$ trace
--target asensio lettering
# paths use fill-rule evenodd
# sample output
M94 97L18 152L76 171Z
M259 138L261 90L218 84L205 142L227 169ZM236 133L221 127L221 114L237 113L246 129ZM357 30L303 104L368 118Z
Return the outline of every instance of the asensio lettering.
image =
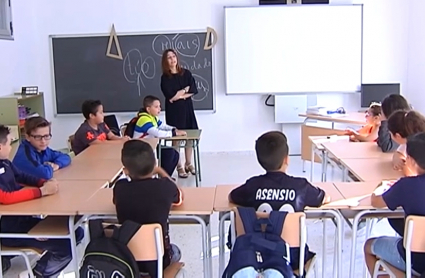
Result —
M256 200L267 201L291 201L295 200L296 196L296 194L295 190L291 189L258 189L256 193Z

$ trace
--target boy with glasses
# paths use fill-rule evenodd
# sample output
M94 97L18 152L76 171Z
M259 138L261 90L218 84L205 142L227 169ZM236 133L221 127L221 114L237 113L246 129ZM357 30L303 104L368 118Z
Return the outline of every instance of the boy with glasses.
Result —
M54 171L67 166L71 163L71 159L69 155L53 150L48 147L51 137L51 125L44 117L32 117L27 119L24 126L26 137L20 145L13 160L14 165L24 172L42 179L52 179Z

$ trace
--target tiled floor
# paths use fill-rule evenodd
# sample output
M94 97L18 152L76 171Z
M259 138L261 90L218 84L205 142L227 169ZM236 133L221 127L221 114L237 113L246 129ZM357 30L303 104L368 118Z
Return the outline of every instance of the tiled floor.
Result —
M202 186L214 186L220 184L239 184L245 181L248 177L259 174L263 172L256 160L254 153L240 154L203 154L201 158L202 172ZM185 268L186 272L186 278L202 278L201 241L200 236L201 232L199 227L187 226L182 226L171 226L170 231L172 242L176 243L182 250L183 257L182 259L186 264ZM321 266L322 238L323 235L322 222L317 220L308 220L308 242L311 250L319 254L318 259L319 266ZM326 252L326 260L325 277L332 277L333 247L335 236L335 230L332 222L328 220L326 232L327 241ZM218 214L214 213L211 223L213 254L213 261L214 277L218 277ZM347 274L342 277L348 277L350 253L351 247L351 231L347 224L344 228L344 238L342 258L343 258L343 273ZM302 172L302 162L299 157L290 157L289 175L310 177L310 165L307 161L305 165L306 172ZM362 277L363 261L362 249L364 240L364 228L359 233L359 243L357 248L356 265L356 273L355 277ZM383 234L394 235L386 221L381 221L373 228L372 235L381 235ZM24 265L20 258L12 260L13 268L6 273L5 277L17 277L19 272L24 269ZM329 169L328 178L329 181L334 180L341 181L341 171ZM188 179L178 181L183 186L194 186L194 178L191 177ZM316 164L314 176L315 181L320 181L320 165ZM319 272L317 277L321 277L321 267L319 267ZM70 274L65 277L74 277Z

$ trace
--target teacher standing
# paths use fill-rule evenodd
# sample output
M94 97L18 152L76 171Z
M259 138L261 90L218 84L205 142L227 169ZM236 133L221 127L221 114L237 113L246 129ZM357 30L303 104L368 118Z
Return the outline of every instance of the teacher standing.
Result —
M193 107L192 96L198 93L195 81L190 71L181 67L179 63L176 51L172 49L166 49L162 56L162 69L163 73L161 77L161 90L166 100L165 103L165 111L166 123L177 128L182 130L189 129L198 129L198 126ZM181 178L187 178L189 173L193 175L196 174L195 169L191 163L192 155L192 148L185 148L185 164L184 169L180 161L177 166L178 176ZM181 142L175 142L174 140L173 145L177 145Z

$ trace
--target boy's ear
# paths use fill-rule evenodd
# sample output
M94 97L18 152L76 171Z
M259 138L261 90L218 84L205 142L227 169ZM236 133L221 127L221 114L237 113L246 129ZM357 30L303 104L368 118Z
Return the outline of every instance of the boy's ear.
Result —
M283 163L285 165L289 165L289 155L288 155L284 158Z

